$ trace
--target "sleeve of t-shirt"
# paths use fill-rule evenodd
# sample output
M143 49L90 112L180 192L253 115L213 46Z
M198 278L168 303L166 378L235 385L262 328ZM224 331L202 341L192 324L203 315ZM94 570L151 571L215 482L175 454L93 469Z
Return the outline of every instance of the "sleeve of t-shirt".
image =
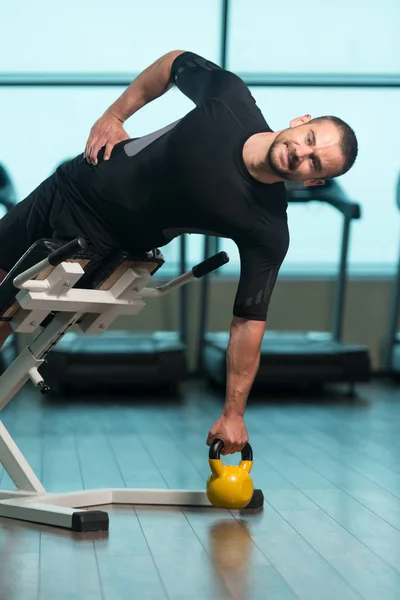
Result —
M272 252L251 247L239 247L240 261L240 277L233 308L233 315L239 317L250 320L266 321L270 302L279 272L288 248L288 231L281 241L281 249L277 252Z
M254 101L247 86L239 76L192 52L184 52L175 59L171 68L171 82L175 84L179 89L197 105L203 101L212 98L218 98L222 100L229 98L236 97L237 99L250 100Z

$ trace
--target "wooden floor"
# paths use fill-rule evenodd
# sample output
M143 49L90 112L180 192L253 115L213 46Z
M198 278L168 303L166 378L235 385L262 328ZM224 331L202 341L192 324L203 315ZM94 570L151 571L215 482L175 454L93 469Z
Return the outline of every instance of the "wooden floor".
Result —
M212 599L261 600L400 600L400 388L380 383L360 387L358 399L280 397L266 402L250 401L247 412L247 423L255 459L252 475L256 486L263 489L266 500L264 512L246 516L226 511L159 509L123 506L110 508L110 531L105 534L80 534L0 519L0 600L133 600L208 600ZM208 473L206 435L214 420L220 415L221 399L198 382L185 385L180 403L148 397L142 403L117 400L60 402L55 397L44 402L28 386L2 413L3 421L50 492L96 487L161 487L203 489ZM0 469L0 489L13 487L6 474Z

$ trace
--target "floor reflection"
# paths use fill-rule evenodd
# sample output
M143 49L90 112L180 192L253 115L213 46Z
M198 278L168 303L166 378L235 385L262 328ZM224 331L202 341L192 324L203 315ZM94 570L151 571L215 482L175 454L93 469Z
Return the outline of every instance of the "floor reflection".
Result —
M212 560L225 587L235 600L243 600L250 597L250 587L251 583L250 578L252 559L252 551L253 545L247 523L245 521L233 519L224 519L213 524L210 528L209 535L210 555Z

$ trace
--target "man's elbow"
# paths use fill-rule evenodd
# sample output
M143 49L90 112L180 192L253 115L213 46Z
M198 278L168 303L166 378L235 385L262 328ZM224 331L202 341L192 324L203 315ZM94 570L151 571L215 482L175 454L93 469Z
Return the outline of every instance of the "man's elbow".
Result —
M175 56L175 58L181 54L186 53L184 52L189 52L186 50L174 50L170 51L170 54Z
M186 52L185 50L175 50L169 52L163 56L160 60L162 69L165 74L165 76L169 81L168 89L173 86L174 83L171 78L172 67L174 62L178 57Z
M265 331L266 325L266 320L264 319L257 320L243 317L233 316L231 323L231 327L244 327L253 328L257 330L261 330Z
M177 57L187 52L186 50L174 50L169 52L163 57L168 61L169 65L171 69L173 63Z
M241 317L233 316L231 323L231 336L234 332L245 331L255 339L261 343L263 337L266 329L266 320L255 320L243 318Z

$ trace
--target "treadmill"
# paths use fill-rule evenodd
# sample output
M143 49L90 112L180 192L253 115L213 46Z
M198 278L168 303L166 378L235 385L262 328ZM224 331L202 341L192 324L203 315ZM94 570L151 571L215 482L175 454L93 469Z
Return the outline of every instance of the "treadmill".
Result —
M3 208L1 216L4 216L17 202L17 198L14 186L8 172L4 166L0 162L0 206ZM18 349L17 336L12 335L7 339L0 352L0 374L2 374L16 357L18 353Z
M386 371L397 379L400 375L400 334L398 325L400 310L400 254L399 256L397 270L393 283L392 296L392 305L390 311L388 332L385 347L384 366ZM397 180L396 197L396 203L399 210L400 210L400 173Z
M260 366L253 387L255 389L280 386L320 387L329 383L349 383L352 389L355 383L369 381L371 373L369 350L364 345L346 344L342 341L342 335L347 275L347 263L351 221L361 218L360 205L348 199L339 185L335 180L328 180L324 187L307 188L294 182L287 182L288 201L292 203L321 202L327 203L343 215L343 227L339 270L336 284L331 331L292 332L288 331L267 331L264 336L261 348ZM219 386L224 386L226 382L226 351L229 339L229 332L218 332L206 333L208 308L208 293L209 277L203 284L201 303L199 360L200 370L209 381ZM207 256L211 250L212 243L206 239L204 252ZM218 238L214 238L215 245Z

